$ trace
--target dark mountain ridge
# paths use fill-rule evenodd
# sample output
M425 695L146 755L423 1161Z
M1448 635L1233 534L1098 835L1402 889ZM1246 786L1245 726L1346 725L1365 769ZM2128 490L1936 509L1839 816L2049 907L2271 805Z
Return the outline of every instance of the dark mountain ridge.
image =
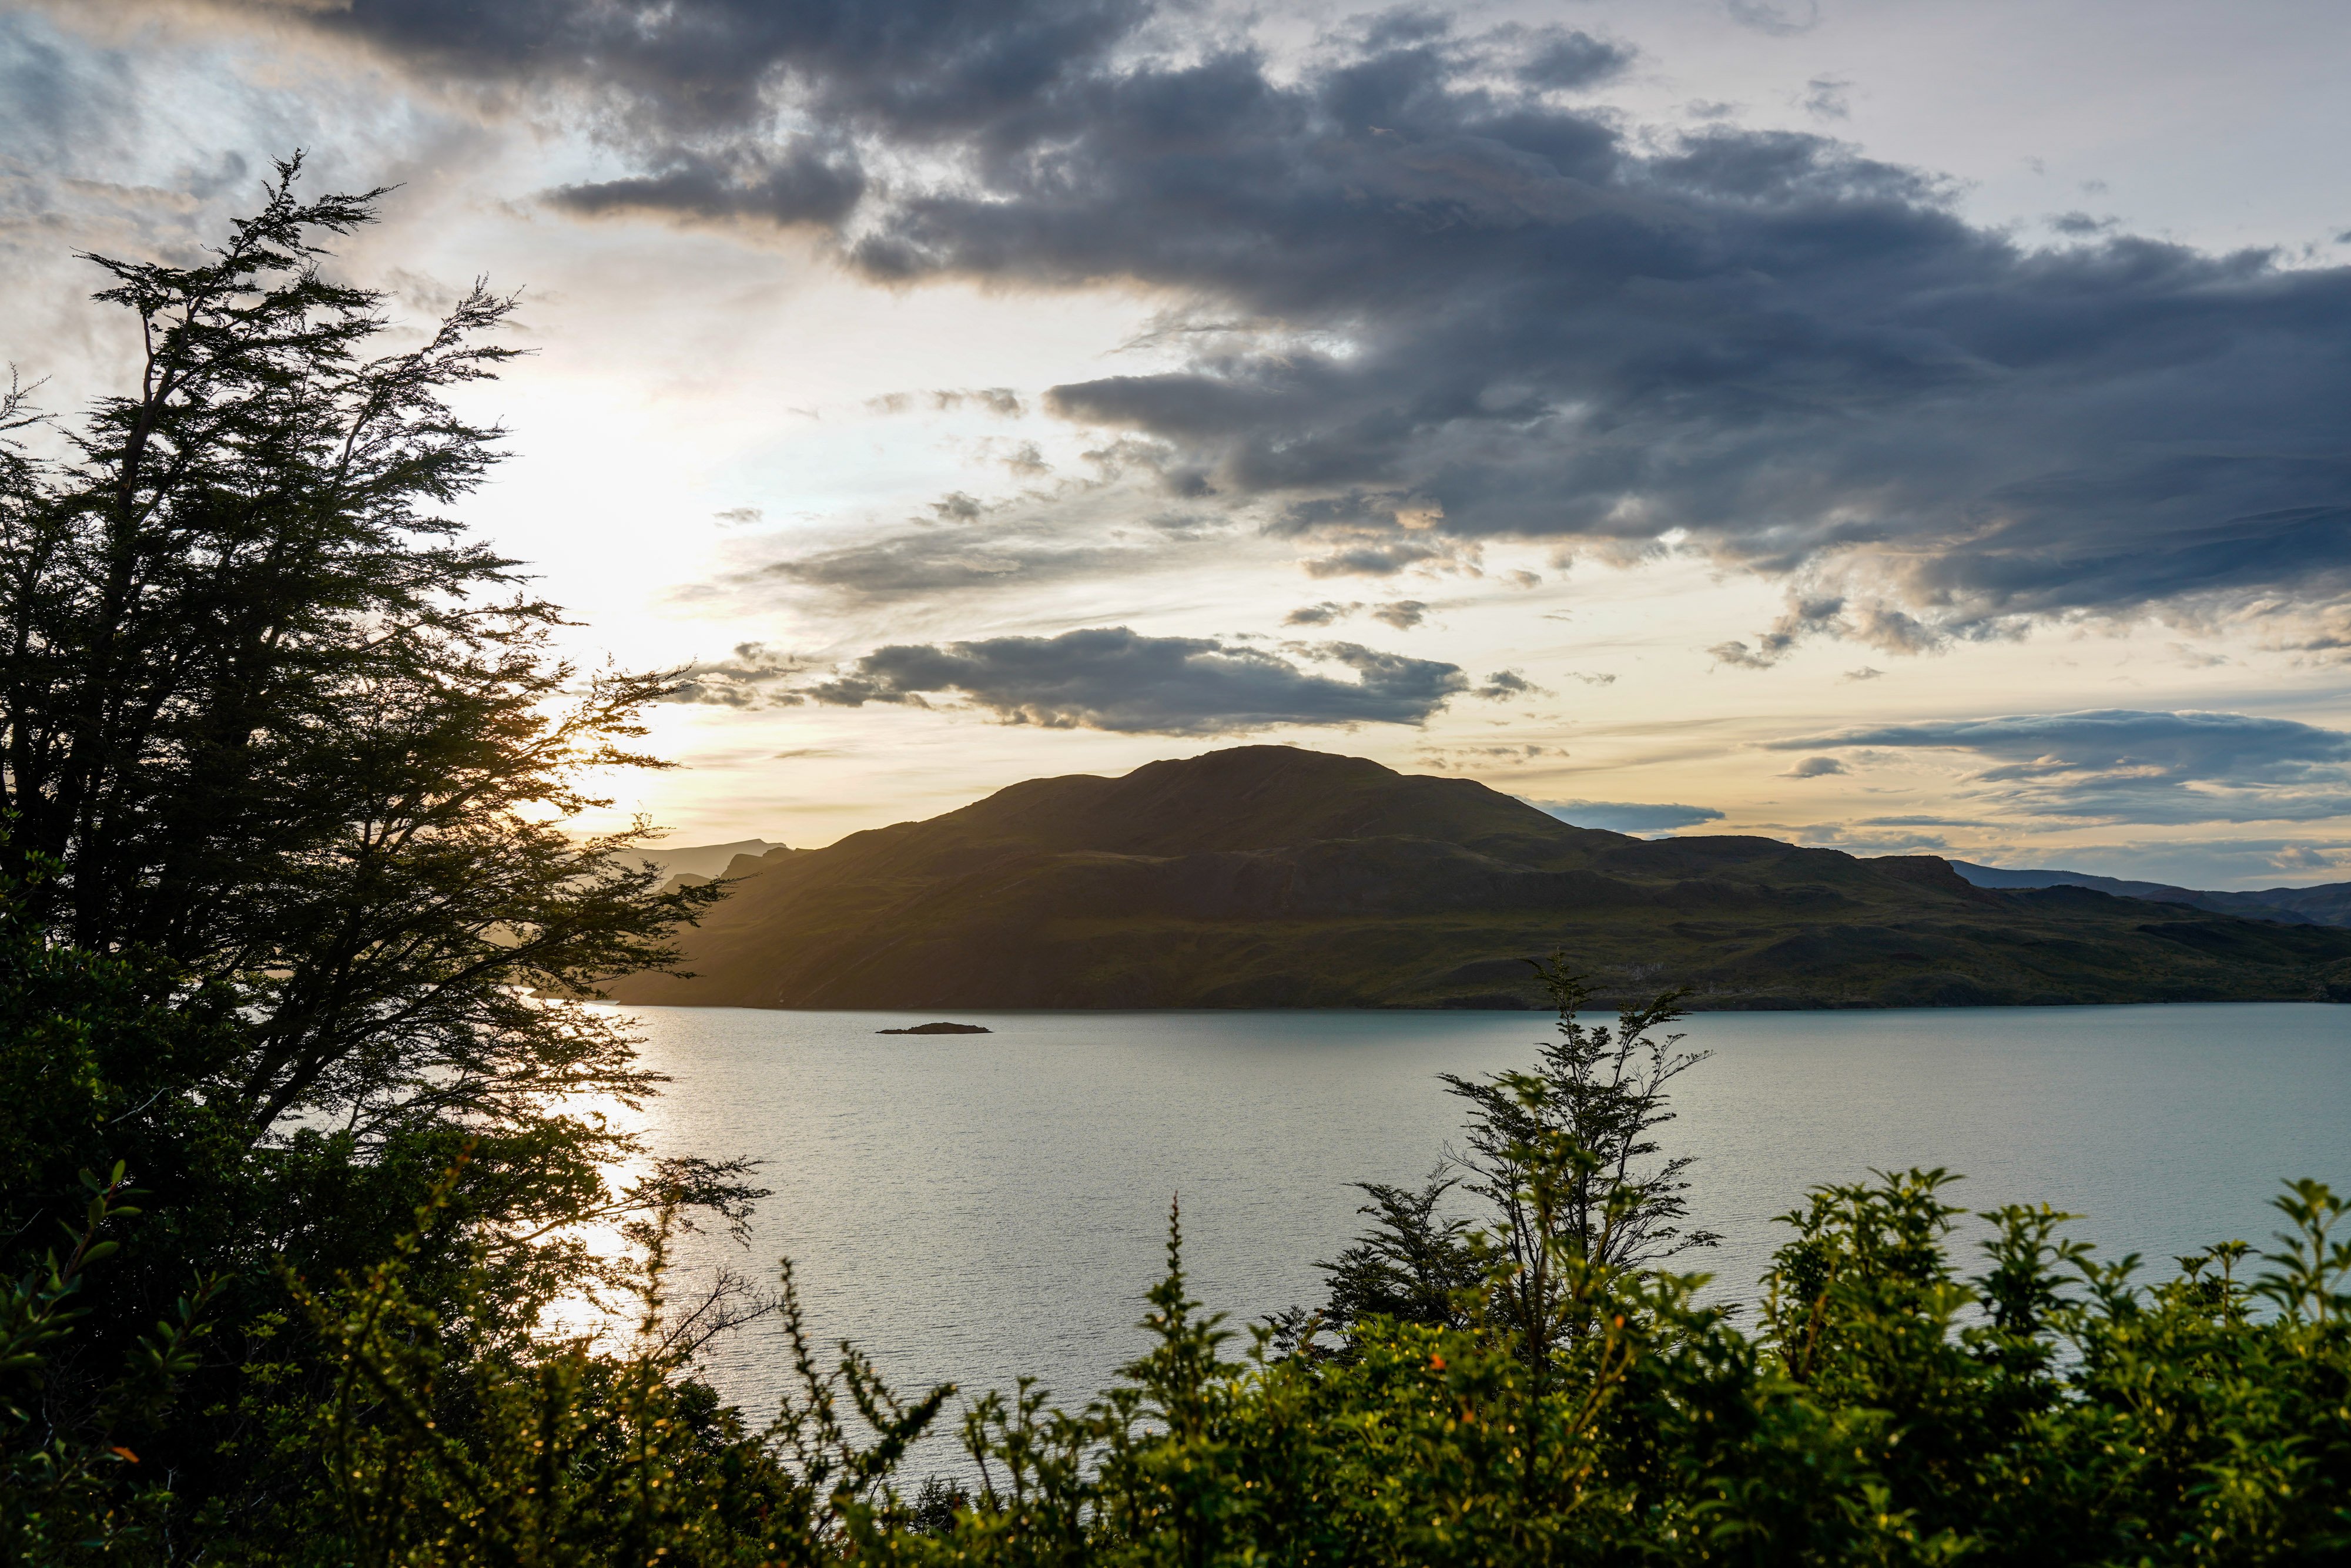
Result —
M2000 888L2084 887L2117 895L2160 903L2186 904L2213 912L2289 924L2351 925L2351 882L2241 892L2204 890L2055 869L2010 870L1956 861L1949 862L1961 876L1975 885Z
M1029 780L941 816L854 834L826 849L739 857L727 870L742 883L684 942L692 979L636 974L611 988L626 1002L793 1008L1529 1007L1539 999L1524 958L1562 947L1612 1000L1679 983L1706 1009L2351 998L2351 932L2255 922L2070 887L2006 890L1976 887L1934 856L1865 858L1727 834L1649 841L1568 823L1470 780L1403 775L1367 760L1279 747L1246 747L1146 766L1116 779L1087 775Z

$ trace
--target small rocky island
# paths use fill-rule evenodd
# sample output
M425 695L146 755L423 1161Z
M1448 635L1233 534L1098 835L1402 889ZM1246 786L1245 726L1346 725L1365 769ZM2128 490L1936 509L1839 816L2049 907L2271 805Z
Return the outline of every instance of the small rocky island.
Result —
M991 1033L990 1030L984 1026L945 1021L935 1021L908 1028L886 1029L876 1032L883 1035L954 1035Z

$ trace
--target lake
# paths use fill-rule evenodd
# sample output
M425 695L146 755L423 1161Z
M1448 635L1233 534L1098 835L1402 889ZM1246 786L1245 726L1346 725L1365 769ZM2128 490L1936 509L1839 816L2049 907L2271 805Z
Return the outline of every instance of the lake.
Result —
M974 1393L1030 1373L1078 1403L1140 1349L1141 1295L1159 1276L1169 1199L1180 1193L1192 1293L1240 1322L1320 1298L1317 1260L1333 1256L1360 1228L1352 1180L1417 1181L1460 1131L1462 1106L1435 1079L1531 1064L1547 1014L1439 1012L983 1013L952 1015L996 1031L973 1037L879 1036L917 1015L643 1008L626 1009L643 1027L647 1064L676 1078L647 1119L656 1148L764 1159L765 1200L749 1252L719 1249L747 1270L789 1254L816 1333L856 1340L903 1392L951 1377ZM1967 1174L1953 1199L1977 1207L2042 1199L2089 1218L2074 1229L2109 1255L2137 1250L2168 1273L2169 1256L2234 1236L2266 1244L2278 1178L2304 1176L2351 1185L2351 1007L2220 1004L2158 1007L1698 1014L1677 1027L1713 1057L1680 1079L1666 1147L1696 1155L1691 1218L1725 1239L1690 1260L1734 1298L1749 1292L1784 1228L1771 1223L1815 1183L1861 1179L1870 1168L1939 1165ZM713 1353L713 1380L756 1413L769 1407L788 1364L776 1337L753 1331Z

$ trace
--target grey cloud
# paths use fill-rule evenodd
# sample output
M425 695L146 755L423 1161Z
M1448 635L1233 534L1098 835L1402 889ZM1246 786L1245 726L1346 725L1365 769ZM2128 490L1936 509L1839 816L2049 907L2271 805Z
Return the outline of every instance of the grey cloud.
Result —
M1569 30L1540 35L1517 68L1517 78L1531 87L1559 90L1572 90L1593 86L1621 75L1637 56L1631 47L1579 31Z
M1559 801L1531 801L1535 806L1573 825L1634 834L1664 832L1721 820L1725 814L1719 810L1683 804L1616 802L1573 800Z
M1008 388L992 388L941 391L932 393L935 406L942 410L958 409L968 402L1001 417L1019 417L1026 412L1024 402L1016 392Z
M1020 538L974 541L969 534L924 531L781 559L746 574L748 580L779 581L821 590L857 604L884 604L959 591L1000 588L1012 580L1033 583L1136 568L1144 563L1144 552Z
M1844 672L1842 678L1847 681L1855 682L1874 680L1881 678L1886 673L1873 666L1865 665L1861 667Z
M2116 220L2110 218L2097 218L2078 210L2052 216L2048 221L2050 227L2059 233L2074 236L2086 236L2101 234L2117 227Z
M1786 770L1782 776L1800 779L1845 774L1848 770L1840 759L1823 756L1816 756L1803 759Z
M935 389L925 392L895 392L868 399L866 406L876 413L902 414L914 406L918 398L926 400L935 412L952 412L971 404L1001 417L1019 417L1027 412L1026 404L1016 390L1001 387L972 389Z
M676 682L660 700L672 703L750 708L775 700L792 706L802 699L779 688L779 683L804 672L805 665L792 657L754 642L737 644L729 660L693 664L680 672Z
M622 211L644 211L707 219L753 217L778 224L831 225L844 220L865 193L865 176L847 150L805 141L778 150L716 156L680 152L672 155L658 172L611 181L568 185L551 193L550 199L559 206L590 216Z
M1816 118L1840 120L1849 118L1851 82L1834 78L1814 78L1808 82L1806 93L1800 101L1802 107Z
M1295 609L1284 617L1284 625L1328 625L1367 608L1362 601L1324 601ZM1417 600L1396 600L1370 607L1371 617L1399 631L1410 631L1423 622L1431 606Z
M2199 711L2095 710L2083 712L1863 727L1771 743L1771 750L1861 747L1959 752L1981 760L1970 780L1976 800L2007 812L2059 818L2147 822L2316 821L2351 814L2351 733L2275 717Z
M1139 0L904 0L878 6L837 0L778 5L771 0L544 0L529 5L480 5L472 0L372 0L334 8L306 0L263 0L256 7L367 42L431 68L477 78L559 79L614 94L643 137L683 141L766 121L782 102L796 103L816 122L872 122L948 135L977 130L1081 78L1130 35L1148 13Z
M2105 232L2043 250L1962 218L1951 185L1819 136L1712 125L1672 141L1528 85L1565 35L1457 33L1425 13L1357 27L1289 72L1143 0L914 0L883 7L831 0L546 0L528 6L387 0L341 9L285 0L282 16L371 40L440 72L571 81L609 98L611 142L640 162L632 174L566 200L835 225L856 267L891 283L949 277L1049 289L1134 282L1202 301L1196 336L1171 330L1172 368L1052 388L1050 410L1150 437L1171 488L1276 512L1320 578L1473 566L1479 538L1541 537L1635 556L1664 536L1839 608L1726 643L1726 664L1769 664L1797 639L1838 634L1898 652L2069 615L2126 615L2179 602L2286 615L2351 600L2351 273ZM1730 16L1767 34L1804 31L1818 16L1812 0L1726 0Z
M1551 695L1547 690L1530 682L1520 673L1510 669L1490 673L1483 685L1477 688L1473 695L1492 701L1507 701L1521 695Z
M1311 572L1387 574L1437 557L1441 537L1531 536L1639 544L1677 528L1719 560L1801 580L1840 609L1769 635L1840 632L1898 651L2070 612L2117 612L2193 596L2330 601L2351 587L2351 460L2332 412L2351 398L2351 270L2284 270L2263 254L2217 256L2127 235L2043 252L1959 219L1940 183L1811 135L1713 129L1651 154L1597 118L1505 99L1464 81L1445 52L1424 41L1277 85L1245 57L1108 78L1090 100L1087 127L1045 165L1003 163L985 193L911 199L885 215L857 253L881 277L963 274L1052 286L1125 276L1212 294L1227 317L1283 323L1281 329L1211 335L1187 367L1054 387L1048 403L1067 417L1146 432L1185 452L1222 494L1281 502L1285 531L1341 537ZM1346 351L1317 350L1305 329L1344 337ZM1409 505L1435 528L1415 533L1396 515ZM1747 637L1746 657L1768 664L1774 649Z
M1769 0L1726 0L1726 9L1732 19L1740 25L1768 35L1778 37L1796 36L1812 30L1817 24L1819 16L1818 0L1775 4Z
M832 680L805 689L817 703L857 707L868 703L920 704L925 694L955 694L1011 723L1170 735L1226 734L1280 725L1419 724L1469 685L1458 665L1392 655L1344 642L1322 645L1312 653L1353 673L1353 680L1317 674L1275 653L1210 639L1151 636L1118 627L1074 631L1053 638L1006 637L947 644L888 645L857 660Z

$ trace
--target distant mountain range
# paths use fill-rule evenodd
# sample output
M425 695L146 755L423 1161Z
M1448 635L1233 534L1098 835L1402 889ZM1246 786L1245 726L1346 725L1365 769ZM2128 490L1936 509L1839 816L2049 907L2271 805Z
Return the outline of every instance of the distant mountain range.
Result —
M2351 882L2300 887L2280 887L2256 892L2200 891L2156 883L2126 880L2061 870L2006 870L1955 860L1949 862L1960 876L1977 886L2007 889L2070 886L2092 889L2116 896L2187 905L2212 912L2289 924L2351 926Z
M656 844L624 857L631 862L654 867L673 878L684 878L695 883L716 879L737 859L756 859L783 847L760 839L750 839L722 844L673 848Z
M1370 761L1279 747L1246 747L1146 766L1119 779L1081 776L1029 780L940 817L854 834L826 849L739 854L725 870L740 883L684 942L695 978L634 974L609 988L628 1002L810 1009L1535 1007L1540 999L1524 958L1562 947L1611 1003L1679 984L1701 1009L1749 1009L2259 999L2351 999L2351 930L2215 913L2184 900L2117 896L2066 882L2020 887L1979 886L1934 856L1865 858L1754 837L1703 836L1649 841L1572 825L1471 780L1403 775Z

